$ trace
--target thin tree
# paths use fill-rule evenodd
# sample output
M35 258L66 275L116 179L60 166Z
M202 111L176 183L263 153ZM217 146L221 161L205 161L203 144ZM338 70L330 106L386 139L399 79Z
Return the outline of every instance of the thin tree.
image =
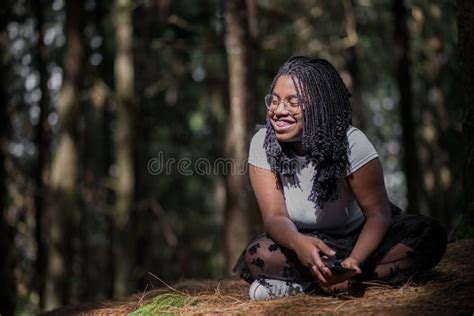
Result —
M5 215L7 196L7 177L5 168L6 148L6 140L7 127L10 126L7 111L8 100L6 88L8 85L8 68L6 64L7 58L7 35L6 28L8 19L7 8L3 6L0 10L0 105L0 198L0 253L2 257L0 261L0 315L14 315L16 304L16 290L14 278L13 245L12 230L6 221Z
M46 260L46 254L44 242L43 220L44 190L43 174L46 167L46 154L49 148L48 138L46 134L47 121L46 119L48 108L48 85L47 87L48 74L46 66L46 53L47 48L44 44L43 38L44 36L44 19L43 8L40 1L34 1L33 6L34 14L36 18L36 29L39 38L36 45L36 63L40 76L40 83L41 97L39 101L39 106L40 112L35 135L35 142L37 150L37 158L34 178L35 186L34 209L35 207L35 236L37 247L37 251L35 266L35 277L34 284L40 299L40 308L44 307L44 292Z
M91 10L84 11L88 14L87 28L94 31L89 38L103 38L102 44L98 47L90 48L85 52L87 56L102 56L102 63L87 66L87 75L91 83L87 88L91 101L83 107L84 111L81 116L87 129L81 128L81 177L82 181L81 200L85 205L94 205L83 209L79 229L79 241L76 256L78 260L78 269L81 276L79 284L79 293L78 297L81 302L93 301L100 297L112 297L112 268L108 265L114 261L114 257L108 254L104 257L104 252L109 250L108 244L97 245L94 241L94 236L92 232L110 236L111 223L110 210L113 199L112 193L106 184L108 180L112 154L111 125L111 118L112 110L111 105L112 93L106 80L110 80L113 67L113 60L109 59L110 53L105 49L113 39L106 35L104 21L109 16L108 1L96 1L95 7ZM104 221L105 227L99 230L96 224L98 220ZM96 212L99 208L102 212Z
M474 56L474 2L469 0L456 0L457 8L458 42L461 58L462 67L464 74L464 94L465 98L464 109L464 115L462 125L466 155L464 167L464 171L463 188L464 192L465 208L468 224L474 226L474 132L474 92L472 88L474 85L474 61L472 57Z
M407 10L403 1L397 0L392 0L395 28L394 40L395 42L395 56L396 80L398 85L400 96L399 106L401 115L402 137L402 142L404 150L403 162L407 188L408 205L407 210L417 212L419 209L419 204L420 194L419 190L422 186L419 166L419 162L416 147L415 124L413 106L414 108L411 73L410 44L407 21Z
M150 185L152 181L145 169L138 167L146 165L146 161L149 156L148 147L152 140L151 136L152 124L146 118L151 113L154 106L147 105L148 98L146 91L147 87L157 79L156 67L150 67L150 65L156 65L158 59L154 58L154 51L150 44L153 40L154 32L161 23L166 23L167 16L165 15L168 10L169 3L162 1L150 1L138 8L141 19L136 25L137 33L141 35L136 41L136 47L139 47L134 55L136 72L140 74L140 79L136 85L137 102L142 106L136 109L135 116L138 121L143 122L135 132L134 161L137 171L135 174L135 185L141 189L135 193L135 205L154 204L143 202L155 194L150 191ZM136 270L143 271L149 271L151 263L149 254L150 249L143 245L147 245L150 238L150 233L155 230L154 225L148 225L150 213L144 212L144 208L140 208L133 217L130 224L135 232L134 245L135 250L132 263ZM148 283L147 278L149 274L141 273L134 281L135 288L142 290L146 288ZM149 209L154 209L151 205Z
M246 0L247 9L248 39L249 45L247 53L247 57L248 65L246 82L252 82L258 72L261 53L261 45L258 8L256 0ZM247 141L249 141L257 121L258 107L263 101L259 102L258 97L257 84L251 85L247 84L248 94L246 105L247 123L247 127L249 132ZM253 236L262 231L262 220L258 208L258 204L254 194L250 193L248 196L249 202L248 212L249 234Z
M128 276L130 272L130 248L133 240L127 233L132 205L134 199L135 181L135 175L133 157L133 128L135 108L134 99L134 73L132 45L133 41L132 8L134 2L130 0L115 0L113 8L113 23L115 31L115 38L116 52L114 70L116 103L116 124L114 132L115 150L115 162L117 173L116 201L114 214L113 245L115 262L114 273L114 297L124 296L128 290Z
M234 168L238 171L244 164L248 154L249 123L247 114L248 108L256 105L247 103L253 96L251 84L255 84L249 80L249 46L248 39L249 35L246 3L242 1L225 1L225 25L226 29L225 44L227 56L229 83L229 93L230 103L226 129L224 153L227 158L231 158ZM226 202L224 218L224 244L225 266L229 271L248 240L249 236L248 220L249 214L249 197L250 193L247 175L236 172L230 172L226 176Z
M47 310L66 304L70 301L70 293L72 269L73 241L75 237L77 218L79 214L76 201L76 196L78 177L78 161L79 153L78 130L78 118L80 114L80 106L79 102L84 65L84 51L81 34L83 13L82 8L83 0L66 1L66 44L63 62L64 81L57 107L60 127L55 139L57 144L53 154L51 169L51 178L49 183L47 204L48 216L46 224L48 228L48 241L47 245L48 261L46 276L45 301L45 309Z
M352 96L352 108L354 125L365 131L367 127L367 115L363 105L362 94L360 61L358 40L348 48L348 53L347 68L351 75L351 81L349 86ZM355 0L343 0L342 3L344 7L345 15L346 33L350 36L358 38L357 31L357 22L355 13L357 4Z

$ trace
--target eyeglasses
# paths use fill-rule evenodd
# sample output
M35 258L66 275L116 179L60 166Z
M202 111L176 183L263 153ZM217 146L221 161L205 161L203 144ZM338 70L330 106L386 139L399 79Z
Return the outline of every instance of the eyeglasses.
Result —
M279 107L280 103L283 103L284 107L284 109L290 113L291 114L296 114L298 111L301 103L297 97L295 96L291 97L288 99L281 100L278 96L271 94L269 94L264 97L266 108L270 111L274 111Z

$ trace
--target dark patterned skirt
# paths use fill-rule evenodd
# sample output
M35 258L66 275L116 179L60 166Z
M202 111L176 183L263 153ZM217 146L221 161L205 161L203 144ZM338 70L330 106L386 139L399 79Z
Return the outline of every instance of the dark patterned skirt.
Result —
M391 204L393 222L381 244L364 263L361 267L362 274L355 276L360 280L368 280L374 278L374 270L376 265L391 248L399 243L406 245L414 250L409 256L415 259L413 270L403 272L404 276L410 273L424 271L431 269L440 261L446 250L447 242L447 233L444 227L432 218L420 215L408 214L403 214L397 206ZM355 244L364 224L363 222L359 227L349 234L343 235L336 235L326 234L316 231L300 230L301 233L319 238L324 242L332 249L336 251L336 259L343 260L349 256ZM255 246L254 241L263 236L259 233L249 244L240 256L232 272L238 275L250 283L256 279L264 277L275 278L288 281L301 282L306 282L310 281L308 278L309 273L296 273L294 277L284 271L280 274L269 276L252 274L248 266L246 258L246 254L255 252ZM288 258L292 256L295 260L299 261L295 253L288 249L273 244L270 246L282 248ZM397 281L404 278L400 275L392 274L390 279L386 280L390 283L397 283Z

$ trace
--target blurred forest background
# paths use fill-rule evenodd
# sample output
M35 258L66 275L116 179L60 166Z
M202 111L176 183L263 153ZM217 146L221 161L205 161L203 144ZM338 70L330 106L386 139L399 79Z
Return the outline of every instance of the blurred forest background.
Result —
M421 0L296 0L227 0L172 1L168 0L3 0L0 9L0 242L0 295L1 315L38 313L61 305L120 297L161 285L154 275L169 283L184 278L220 278L229 274L231 266L250 237L261 230L260 215L246 174L231 172L225 168L206 170L197 168L197 161L215 162L223 158L232 160L237 168L244 165L254 127L265 122L263 98L279 66L293 54L323 57L334 63L352 93L354 125L362 129L374 143L384 167L386 184L391 200L408 211L434 216L451 229L451 238L473 237L472 221L474 177L473 18L473 1ZM159 158L174 162L166 172L158 172ZM187 158L186 172L180 172L177 161Z

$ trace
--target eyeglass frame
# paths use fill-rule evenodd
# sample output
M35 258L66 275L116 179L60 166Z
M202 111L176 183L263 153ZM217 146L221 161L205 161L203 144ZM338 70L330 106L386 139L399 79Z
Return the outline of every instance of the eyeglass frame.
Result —
M302 104L302 103L298 97L299 96L293 95L284 99L281 99L278 95L274 94L266 94L264 98L264 102L267 110L270 111L274 111L278 109L279 105L283 102L284 108L287 111L292 115L293 115L297 114ZM275 97L278 99L278 103L276 107L272 110L268 104L267 106L267 98L269 98L270 96L271 98ZM287 100L290 98L297 98L298 100L298 105L294 111L292 110L293 106L291 106L289 101Z

